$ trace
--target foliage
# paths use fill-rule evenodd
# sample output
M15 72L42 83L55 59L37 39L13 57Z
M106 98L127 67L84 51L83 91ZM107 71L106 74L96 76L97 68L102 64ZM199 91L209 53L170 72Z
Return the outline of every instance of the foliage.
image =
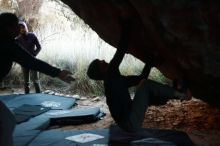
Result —
M43 3L43 0L17 0L18 8L18 15L23 17L26 18L33 16L39 13L39 11Z
M18 11L18 7L17 2L16 0L0 0L0 6L1 10L0 8L0 13L3 12L9 12L16 13Z

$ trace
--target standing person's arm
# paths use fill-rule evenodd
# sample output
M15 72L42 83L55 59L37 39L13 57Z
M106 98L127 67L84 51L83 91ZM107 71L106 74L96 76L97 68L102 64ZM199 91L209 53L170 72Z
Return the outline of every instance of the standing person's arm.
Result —
M41 72L52 77L57 77L66 82L71 83L69 82L74 81L74 78L71 77L71 73L70 72L65 70L61 70L57 68L52 66L45 62L40 60L33 57L17 45L14 43L15 44L11 44L10 49L10 53L13 60L14 61L27 68Z
M34 50L34 54L35 56L38 55L38 54L41 50L41 46L38 39L35 34L33 34L34 36L34 41L36 48L36 50Z

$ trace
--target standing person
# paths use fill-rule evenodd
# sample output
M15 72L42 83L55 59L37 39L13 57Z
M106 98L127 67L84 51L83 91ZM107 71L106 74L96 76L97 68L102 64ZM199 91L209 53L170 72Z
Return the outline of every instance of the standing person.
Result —
M104 80L104 86L107 103L110 111L111 115L120 128L126 131L130 132L134 132L138 130L141 126L144 119L145 114L146 110L149 105L154 105L165 104L169 98L178 98L185 99L187 96L183 93L181 93L166 85L161 84L151 80L147 79L151 68L153 65L153 61L149 60L150 64L146 64L142 72L139 76L125 76L120 74L119 67L122 61L129 43L129 39L130 33L129 35L130 27L129 22L126 21L122 23L122 31L121 36L116 53L112 59L109 64L102 60L97 59L91 62L88 69L87 74L91 79L100 80ZM129 87L133 86L138 85L137 90L132 101L129 91Z
M7 75L11 68L13 62L16 62L25 67L33 70L37 70L41 72L51 76L52 77L57 77L62 80L69 83L75 79L71 77L71 72L65 70L61 70L48 64L47 63L35 58L28 53L18 45L15 41L15 37L18 36L19 30L18 19L16 15L11 13L4 13L0 14L0 81ZM15 119L13 115L9 109L1 102L0 103L0 146L12 146L13 144L13 140L12 136L15 125Z
M19 22L20 33L18 37L16 39L19 45L23 48L30 54L34 57L36 57L41 50L41 46L39 42L37 37L36 36L33 32L29 32L28 29L28 28L25 22L21 21L22 22ZM23 74L24 78L24 90L26 94L30 92L30 77L33 82L35 88L35 92L38 93L42 92L41 91L39 77L39 72L32 70L31 70L28 68L22 67Z

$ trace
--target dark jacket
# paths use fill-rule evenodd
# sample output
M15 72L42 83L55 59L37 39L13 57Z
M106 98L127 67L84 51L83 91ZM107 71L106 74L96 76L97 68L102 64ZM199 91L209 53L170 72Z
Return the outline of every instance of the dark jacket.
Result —
M12 66L13 62L16 62L25 67L34 70L36 70L43 73L51 76L54 77L58 76L61 70L50 65L40 60L33 57L18 45L16 43L14 39L0 38L0 80L2 80L9 72Z
M18 44L33 56L37 56L37 55L40 51L41 50L41 46L35 34L31 32L27 32L25 36L23 36L21 35L16 38L16 42L18 42Z

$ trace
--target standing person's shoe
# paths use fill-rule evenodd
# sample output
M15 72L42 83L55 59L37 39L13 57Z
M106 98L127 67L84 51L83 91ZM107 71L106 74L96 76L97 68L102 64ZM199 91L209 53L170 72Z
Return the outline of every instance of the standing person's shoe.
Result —
M25 94L29 94L30 93L30 89L29 84L25 84L24 86L24 90Z

